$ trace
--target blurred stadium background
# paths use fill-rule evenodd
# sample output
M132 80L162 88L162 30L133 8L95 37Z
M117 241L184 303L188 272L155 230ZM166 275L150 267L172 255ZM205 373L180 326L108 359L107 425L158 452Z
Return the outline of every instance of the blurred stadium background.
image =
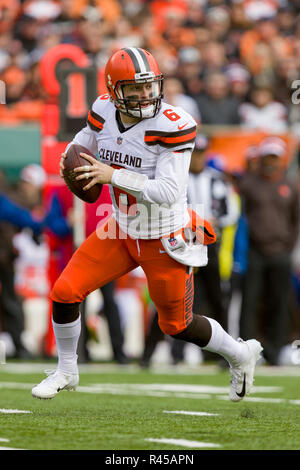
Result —
M33 357L55 357L55 344L50 321L51 314L48 298L49 289L76 246L91 227L104 217L96 214L97 205L77 206L58 174L59 157L66 144L85 123L86 115L91 104L97 95L106 93L104 82L104 66L110 55L118 48L133 46L149 49L156 58L165 77L165 100L183 107L199 122L199 133L209 138L208 157L211 152L223 156L227 175L236 176L245 170L247 149L269 135L279 135L287 144L285 163L289 172L298 179L299 168L300 132L299 80L300 76L300 0L152 0L0 0L0 143L1 190L17 200L22 170L29 164L41 165L47 175L36 183L41 189L41 204L29 208L39 217L46 210L54 193L59 198L64 216L72 228L69 234L59 237L46 230L42 237L35 241L27 230L13 234L15 254L15 286L24 310L25 325L21 340ZM143 272L138 271L116 282L115 291L124 329L126 355L135 358L140 358L153 312ZM97 314L104 307L101 291L88 297L86 308L90 357L96 360L108 360L113 357L106 318ZM300 255L298 246L294 251L291 288L289 344L300 338ZM232 265L232 243L228 250L220 253L221 274L225 295L230 281ZM17 351L1 320L0 338L6 345L7 358L13 357ZM169 360L167 346L161 344L159 361ZM186 360L196 363L202 359L192 351ZM102 202L109 202L108 192L103 191ZM283 355L282 362L290 362L289 355ZM32 182L36 175L29 175Z

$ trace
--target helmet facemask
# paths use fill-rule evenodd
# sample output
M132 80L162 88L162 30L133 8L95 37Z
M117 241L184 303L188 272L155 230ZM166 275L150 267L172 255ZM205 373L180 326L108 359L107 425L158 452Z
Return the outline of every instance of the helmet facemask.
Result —
M116 97L113 101L117 109L128 116L140 119L151 118L157 114L161 106L161 101L163 97L163 79L162 74L155 76L153 72L146 73L135 74L135 80L119 80L114 88L114 93ZM145 99L140 99L138 95L135 95L134 89L128 93L125 87L129 85L138 85L140 84L147 84L149 87L148 93L149 97ZM145 75L149 75L146 78Z

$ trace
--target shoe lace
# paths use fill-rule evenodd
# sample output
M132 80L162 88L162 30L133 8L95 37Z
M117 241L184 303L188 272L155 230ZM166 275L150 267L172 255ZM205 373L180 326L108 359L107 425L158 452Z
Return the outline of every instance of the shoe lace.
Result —
M55 378L55 375L57 371L57 369L53 370L46 369L45 371L44 369L44 371L47 376L43 381L44 383L49 381L50 380Z
M54 373L58 370L57 369L51 370L53 369L45 369L44 371L45 373L48 377L54 374L56 374Z

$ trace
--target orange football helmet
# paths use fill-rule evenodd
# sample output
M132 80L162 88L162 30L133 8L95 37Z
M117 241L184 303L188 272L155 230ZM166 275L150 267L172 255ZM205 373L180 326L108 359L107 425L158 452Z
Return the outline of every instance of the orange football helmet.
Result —
M158 112L160 108L163 95L163 76L159 69L158 65L152 54L142 48L128 47L115 52L108 61L105 70L105 79L106 85L110 98L118 110L127 115L141 119L154 117ZM149 98L145 99L127 99L124 95L124 85L145 84L152 84L149 93Z

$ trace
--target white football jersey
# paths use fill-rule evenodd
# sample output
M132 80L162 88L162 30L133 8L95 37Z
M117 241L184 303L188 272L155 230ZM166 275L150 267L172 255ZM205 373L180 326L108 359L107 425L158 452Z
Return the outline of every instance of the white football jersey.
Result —
M193 118L180 107L176 107L163 103L159 112L155 117L142 120L133 126L125 128L121 121L114 105L110 100L108 95L102 95L97 98L88 114L87 126L78 133L68 147L73 143L82 145L89 149L92 153L99 156L100 161L118 169L125 169L138 174L145 175L142 180L142 187L124 190L120 184L114 184L116 172L114 172L110 189L114 212L114 216L123 231L133 238L150 239L156 239L178 230L186 225L189 220L187 209L187 189L190 159L196 135L196 123Z

